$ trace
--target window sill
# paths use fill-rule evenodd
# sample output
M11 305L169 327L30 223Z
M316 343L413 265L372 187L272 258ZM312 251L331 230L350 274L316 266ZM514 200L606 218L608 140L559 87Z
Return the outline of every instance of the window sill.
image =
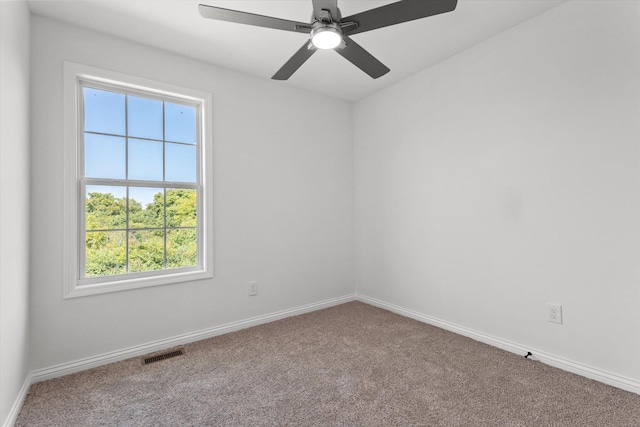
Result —
M213 274L211 272L199 270L200 271L193 271L174 273L157 276L136 278L121 280L110 282L103 282L95 284L82 284L78 283L72 288L65 290L64 299L74 298L102 294L156 286L166 285L213 278Z

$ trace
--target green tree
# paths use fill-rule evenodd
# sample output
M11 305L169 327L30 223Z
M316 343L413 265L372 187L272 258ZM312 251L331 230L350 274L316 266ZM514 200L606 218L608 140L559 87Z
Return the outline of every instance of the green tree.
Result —
M196 212L197 207L196 192L194 189L168 189L166 192L166 213L167 227L177 227L196 226L197 222ZM162 193L158 193L154 195L153 202L147 205L145 211L146 219L149 224L162 224L163 218L165 211L165 201Z
M110 193L92 192L88 193L86 203L86 276L100 276L143 271L150 271L196 265L197 261L197 238L196 227L197 223L196 210L197 206L196 191L191 189L168 189L165 196L162 191L155 194L152 202L143 207L138 201L130 198L127 211L127 198L117 198ZM165 236L165 215L166 217L166 239Z
M126 227L126 198L117 198L110 193L90 192L87 197L86 204L86 251L85 255L87 276L100 276L126 273L126 254L125 231L115 231ZM101 231L93 231L89 230L103 230Z
M152 271L164 269L164 230L136 230L129 232L129 262L128 266L129 272Z
M89 230L110 229L125 228L126 224L126 198L116 198L111 193L89 192L86 202L86 228Z
M102 231L98 232L86 232L86 275L90 277L93 276L100 276L122 274L126 272L126 254L125 231Z

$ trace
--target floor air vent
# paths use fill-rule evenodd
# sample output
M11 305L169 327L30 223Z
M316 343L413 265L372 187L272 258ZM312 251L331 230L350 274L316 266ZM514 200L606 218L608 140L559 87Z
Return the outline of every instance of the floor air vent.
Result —
M165 353L150 357L144 358L142 364L145 365L163 360L174 357L183 355L184 351L182 349L178 349L180 350L177 350Z

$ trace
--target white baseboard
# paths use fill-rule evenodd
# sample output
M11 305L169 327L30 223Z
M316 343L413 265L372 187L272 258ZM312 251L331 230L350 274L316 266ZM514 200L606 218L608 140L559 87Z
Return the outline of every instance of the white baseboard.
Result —
M8 415L4 422L3 427L13 427L17 419L20 411L23 405L31 386L32 382L32 376L30 372L26 378L14 402Z
M98 355L42 369L36 370L31 373L31 384L112 363L130 358L144 355L169 348L197 341L286 318L342 304L348 302L355 301L355 294L344 296L298 307L225 324L218 326L128 348Z
M525 356L529 351L533 353L534 359L554 367L634 393L640 394L640 382L632 379L566 359L507 340L502 339L485 333L461 326L430 316L392 304L360 294L356 294L356 300L420 321L473 339L509 352Z

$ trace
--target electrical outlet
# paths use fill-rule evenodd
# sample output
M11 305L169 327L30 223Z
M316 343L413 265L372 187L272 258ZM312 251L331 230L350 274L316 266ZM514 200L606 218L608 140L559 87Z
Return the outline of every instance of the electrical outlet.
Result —
M547 318L549 322L561 324L563 323L562 318L562 305L550 304L548 302L547 307Z
M258 283L254 281L253 282L249 282L248 287L248 295L250 296L254 296L258 295Z

